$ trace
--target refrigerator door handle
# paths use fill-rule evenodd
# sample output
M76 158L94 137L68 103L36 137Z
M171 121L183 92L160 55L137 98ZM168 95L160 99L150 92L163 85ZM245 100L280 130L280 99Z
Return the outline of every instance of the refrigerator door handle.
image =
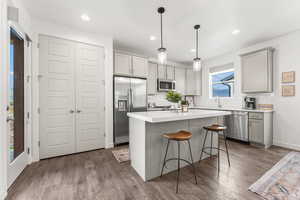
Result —
M128 107L127 111L130 112L131 112L131 99L132 101L130 89L129 88L127 92L128 96L128 102L127 109Z
M131 87L129 90L130 92L130 112L134 111L133 110L133 95Z

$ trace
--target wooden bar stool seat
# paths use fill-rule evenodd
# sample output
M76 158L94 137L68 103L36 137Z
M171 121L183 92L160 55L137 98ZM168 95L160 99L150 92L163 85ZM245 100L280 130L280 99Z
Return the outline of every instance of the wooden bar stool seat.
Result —
M180 131L175 133L171 133L163 134L163 137L168 138L166 139L180 141L188 140L192 137L192 133L182 130Z
M221 131L223 132L224 131L228 128L222 125L214 124L210 126L203 127L205 130L218 132Z
M165 154L163 164L161 171L161 176L162 178L164 168L169 161L173 161L176 160L177 162L177 178L176 193L178 193L179 178L180 168L180 161L186 162L187 163L193 167L194 173L195 182L197 185L197 181L196 170L194 164L191 147L190 142L191 136L192 138L192 133L182 130L175 133L169 133L163 134L163 137L167 139L168 140ZM180 149L180 143L187 141L189 148L190 158L191 160L189 161L180 157L181 154ZM167 160L167 156L170 142L171 141L177 142L178 147L177 154L177 158L168 158Z

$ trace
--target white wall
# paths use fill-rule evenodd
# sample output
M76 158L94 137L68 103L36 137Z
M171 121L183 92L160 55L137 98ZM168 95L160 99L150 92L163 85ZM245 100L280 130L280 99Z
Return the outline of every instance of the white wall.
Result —
M231 99L222 100L224 106L230 106L241 107L243 104L243 96L247 96L241 93L241 64L239 54L244 53L271 46L275 48L274 59L274 92L269 94L261 94L251 95L256 97L259 104L269 103L274 104L274 136L273 141L275 145L296 149L300 150L300 129L298 125L299 121L300 99L300 81L299 76L300 70L300 30L287 35L246 48L224 55L204 61L203 86L203 96L198 99L196 104L206 106L216 105L215 100L209 99L208 92L208 68L233 62L236 70L236 85L235 97ZM296 97L281 97L281 73L287 71L296 71ZM253 81L255 81L255 77L253 77Z
M7 167L6 163L7 159L6 143L7 139L7 134L3 134L3 133L7 133L6 128L6 115L7 95L7 89L6 85L7 81L7 68L5 67L7 62L6 60L7 50L6 41L7 41L5 36L7 32L6 31L7 24L6 13L7 1L5 0L0 0L0 47L1 45L0 52L0 64L1 62L0 69L0 113L0 147L1 145L0 152L0 200L4 199L6 195Z
M106 106L105 115L105 125L106 139L105 143L107 148L113 147L113 106L112 102L113 96L113 85L112 87L113 79L113 41L111 37L102 36L99 34L92 34L84 32L68 27L64 25L55 24L46 21L34 20L33 25L36 36L38 38L38 34L42 34L61 38L75 41L90 44L104 47L106 56L105 61L105 108ZM38 124L36 124L34 134L34 141L35 151L34 160L38 160L39 158L38 152L39 130ZM35 60L34 67L34 74L36 78L38 74L38 65L39 61L38 50L37 47L34 53ZM36 101L34 106L36 111L38 107L38 95L35 97ZM37 117L34 121L38 122L38 114Z

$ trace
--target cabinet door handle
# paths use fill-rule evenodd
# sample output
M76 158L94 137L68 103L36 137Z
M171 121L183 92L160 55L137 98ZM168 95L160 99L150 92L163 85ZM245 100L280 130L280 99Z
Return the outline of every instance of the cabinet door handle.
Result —
M75 111L78 113L79 113L83 112L80 110Z
M68 111L72 114L76 111L73 110Z

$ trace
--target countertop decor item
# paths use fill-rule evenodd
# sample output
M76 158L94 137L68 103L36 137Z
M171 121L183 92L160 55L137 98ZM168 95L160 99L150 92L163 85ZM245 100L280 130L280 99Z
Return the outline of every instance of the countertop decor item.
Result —
M181 94L174 91L169 91L168 93L167 91L166 98L169 102L176 103L177 103L181 100L182 96Z
M290 97L295 96L295 85L282 85L282 96L286 97Z
M288 154L267 172L257 181L249 187L249 190L259 195L264 199L269 200L282 199L300 199L300 153L298 152L292 152Z
M182 100L181 103L181 108L182 112L188 112L188 109L189 105L188 101L184 100Z
M174 91L171 91L167 92L166 98L169 102L173 103L173 104L170 109L171 111L178 112L179 105L179 101L181 101L182 97L182 95L181 94Z
M282 72L282 83L295 83L295 71L291 71L289 72Z

